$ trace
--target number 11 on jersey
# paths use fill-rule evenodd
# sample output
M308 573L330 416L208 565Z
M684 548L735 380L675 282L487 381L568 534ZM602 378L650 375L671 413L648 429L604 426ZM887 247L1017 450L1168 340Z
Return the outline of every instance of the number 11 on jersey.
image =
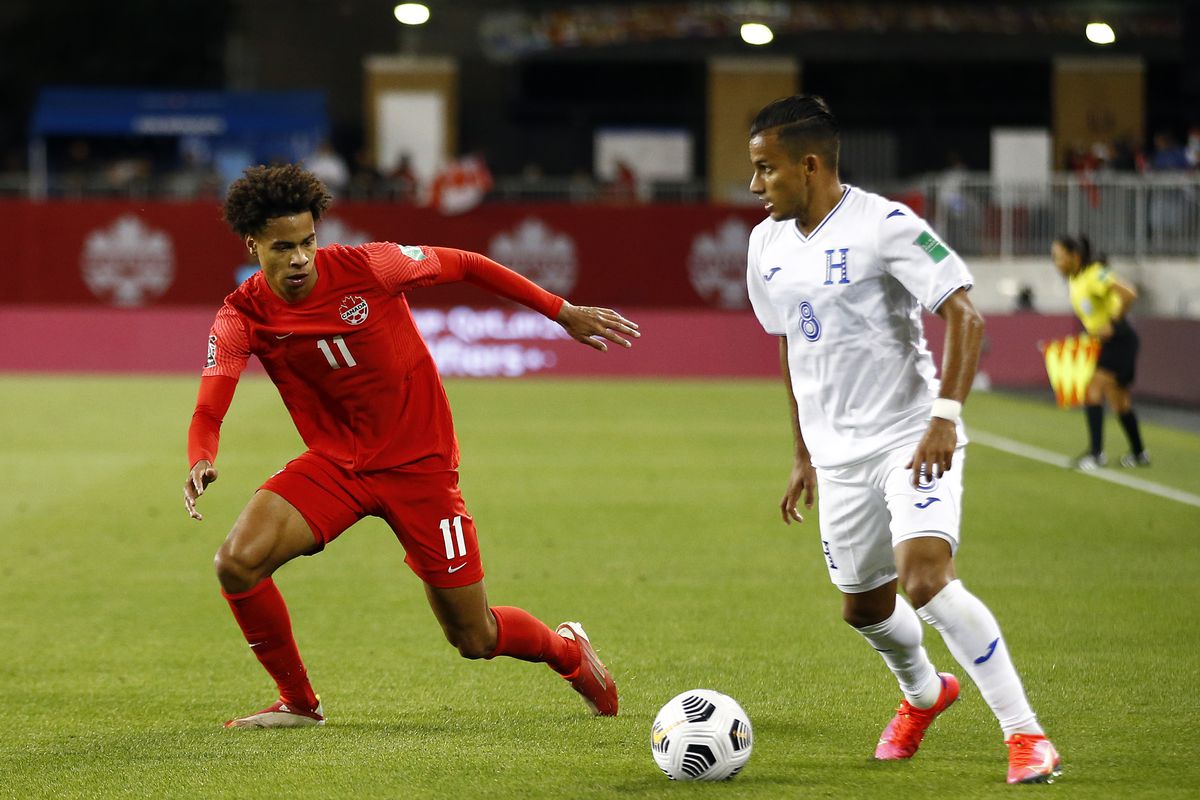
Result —
M461 517L456 515L453 520L445 518L440 521L440 526L444 541L446 556L448 560L453 560L456 556L455 544L457 547L457 557L467 556Z
M348 347L345 342L342 335L335 335L332 339L334 344L340 352L347 367L355 367L357 364L350 352ZM329 344L325 339L317 340L317 347L321 350L330 366L334 370L340 369L342 365L337 358Z

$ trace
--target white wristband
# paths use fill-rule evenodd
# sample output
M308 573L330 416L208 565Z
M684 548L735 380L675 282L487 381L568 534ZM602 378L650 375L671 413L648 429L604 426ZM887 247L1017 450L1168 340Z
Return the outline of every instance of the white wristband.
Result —
M939 397L933 401L931 412L931 417L944 419L952 422L956 422L960 419L962 408L962 403L951 399Z

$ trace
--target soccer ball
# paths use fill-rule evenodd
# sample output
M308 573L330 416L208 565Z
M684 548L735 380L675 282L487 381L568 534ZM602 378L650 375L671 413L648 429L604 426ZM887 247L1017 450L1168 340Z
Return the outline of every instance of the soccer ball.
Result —
M671 780L722 780L731 778L742 769L750 757L753 741L751 723L745 712L735 700L714 690L695 689L681 693L666 703L655 718L651 732L651 752L656 763Z

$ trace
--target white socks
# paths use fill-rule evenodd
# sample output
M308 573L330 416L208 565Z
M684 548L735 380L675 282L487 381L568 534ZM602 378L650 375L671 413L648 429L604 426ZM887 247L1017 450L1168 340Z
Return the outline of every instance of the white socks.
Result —
M897 594L895 611L887 620L861 628L855 628L882 657L897 678L905 698L913 705L919 708L930 708L937 702L941 689L941 681L922 645L922 630L920 621L907 600Z
M986 606L966 589L958 579L950 583L916 613L939 632L951 653L972 679L997 718L1006 738L1016 733L1044 733L1027 699L1019 677L1012 663L997 622Z

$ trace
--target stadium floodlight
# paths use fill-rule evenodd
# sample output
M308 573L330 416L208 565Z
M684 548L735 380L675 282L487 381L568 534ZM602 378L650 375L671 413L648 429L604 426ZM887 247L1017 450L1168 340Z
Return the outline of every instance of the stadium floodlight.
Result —
M773 41L774 35L770 27L761 23L744 23L740 29L741 39L748 44L758 46L765 45Z
M1094 44L1101 45L1106 45L1114 43L1116 39L1115 34L1111 26L1104 22L1092 22L1087 24L1085 31L1086 38Z
M427 22L430 17L430 11L429 7L421 3L403 3L395 6L393 12L396 19L401 23L407 25L421 25Z

